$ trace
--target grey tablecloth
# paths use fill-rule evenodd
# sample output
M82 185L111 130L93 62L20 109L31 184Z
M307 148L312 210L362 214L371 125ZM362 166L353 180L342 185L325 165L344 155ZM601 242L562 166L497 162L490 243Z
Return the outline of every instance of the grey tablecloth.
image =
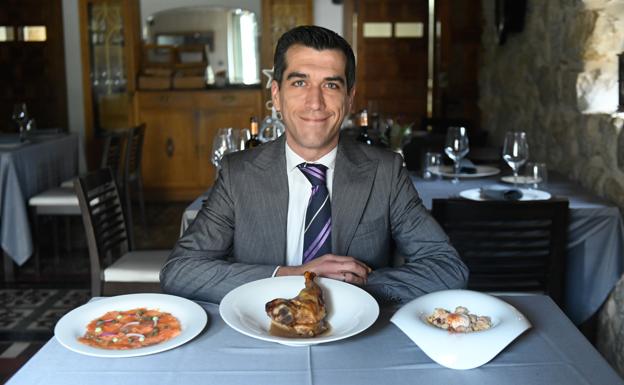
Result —
M78 166L78 136L74 134L60 134L33 138L31 142L18 147L0 146L0 242L5 253L13 259L18 265L22 265L32 255L33 247L28 217L28 199L33 196L47 189L58 185L63 181L76 175Z
M558 174L551 172L549 181L544 189L553 195L569 199L570 209L567 246L567 263L565 301L565 312L575 323L580 324L596 312L607 297L624 271L624 224L618 208ZM416 177L412 179L425 205L430 208L434 198L446 198L457 195L463 190L479 187L490 184L496 184L500 177L480 179L462 179L460 183L454 186L448 179L429 181Z
M570 212L568 232L566 286L565 297L565 313L577 324L581 324L596 312L607 297L624 271L624 224L618 208L558 174L551 172L550 180L545 189L554 195L566 198L570 201ZM457 185L453 184L447 179L429 181L413 176L412 180L418 191L426 207L431 208L432 198L446 198L459 195L460 191L497 183L500 176L488 178L464 179ZM199 197L187 208L182 218L181 233L185 231L201 207L203 197Z
M308 347L289 347L248 337L226 326L218 314L218 305L204 303L209 319L207 328L200 336L179 348L149 356L129 358L109 359L84 356L65 349L55 339L51 340L9 380L8 385L51 385L168 384L173 385L212 384L269 385L294 384L457 384L528 385L537 384L568 385L581 384L612 385L624 383L606 362L548 297L540 295L502 297L527 316L534 326L518 338L489 363L477 369L461 371L444 368L432 361L405 335L394 325L388 322L391 312L387 309L383 310L377 322L364 333L345 340Z

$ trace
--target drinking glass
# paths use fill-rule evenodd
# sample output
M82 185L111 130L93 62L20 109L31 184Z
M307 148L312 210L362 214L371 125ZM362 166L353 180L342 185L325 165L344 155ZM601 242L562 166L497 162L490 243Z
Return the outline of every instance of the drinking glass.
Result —
M212 149L212 154L211 161L218 171L221 167L221 160L223 156L227 153L231 151L232 146L231 141L231 137L226 134L219 134L214 137Z
M527 139L525 132L517 131L519 132L507 132L505 138L503 148L503 158L508 165L509 165L513 172L514 187L517 187L519 169L527 160L529 156L529 151Z
M26 136L26 126L29 119L28 114L27 107L25 103L15 103L13 110L12 118L14 122L18 125L19 129L19 135L20 141L24 141Z
M469 142L466 130L466 128L462 126L450 126L447 132L444 150L446 154L454 163L454 177L451 182L455 184L459 183L460 163L462 159L469 153Z
M243 150L246 148L246 144L249 139L251 138L251 134L249 129L247 128L236 129L233 141L233 143L234 151L238 151Z
M526 164L525 170L525 174L530 188L535 189L542 188L542 190L546 186L548 179L547 167L545 163L534 162L530 162Z
M439 175L438 171L442 163L442 154L435 152L426 152L424 162L424 167L423 178L429 180Z

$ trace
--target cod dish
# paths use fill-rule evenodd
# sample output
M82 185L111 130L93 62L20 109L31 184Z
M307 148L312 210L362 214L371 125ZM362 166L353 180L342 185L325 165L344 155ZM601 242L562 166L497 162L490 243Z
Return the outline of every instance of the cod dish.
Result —
M435 326L452 332L465 333L490 329L492 325L490 317L471 314L467 308L462 306L456 307L454 312L449 312L448 310L441 308L436 308L432 314L427 317L427 321L431 324Z

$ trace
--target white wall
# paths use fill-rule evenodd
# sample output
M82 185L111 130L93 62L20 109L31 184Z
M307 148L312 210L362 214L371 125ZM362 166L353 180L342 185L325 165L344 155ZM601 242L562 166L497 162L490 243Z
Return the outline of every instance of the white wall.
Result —
M330 0L314 0L314 22L315 24L329 29L343 36L343 4L337 5Z

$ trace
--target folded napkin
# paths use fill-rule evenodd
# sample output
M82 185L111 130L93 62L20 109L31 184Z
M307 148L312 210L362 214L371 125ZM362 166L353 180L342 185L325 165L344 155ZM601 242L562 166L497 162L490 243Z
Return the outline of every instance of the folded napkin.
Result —
M460 161L460 167L459 172L463 174L473 174L477 173L477 169L475 165L468 159L465 158Z
M490 200L498 200L515 201L521 199L523 195L522 191L518 189L510 188L499 186L487 186L480 189L480 194L483 199Z

